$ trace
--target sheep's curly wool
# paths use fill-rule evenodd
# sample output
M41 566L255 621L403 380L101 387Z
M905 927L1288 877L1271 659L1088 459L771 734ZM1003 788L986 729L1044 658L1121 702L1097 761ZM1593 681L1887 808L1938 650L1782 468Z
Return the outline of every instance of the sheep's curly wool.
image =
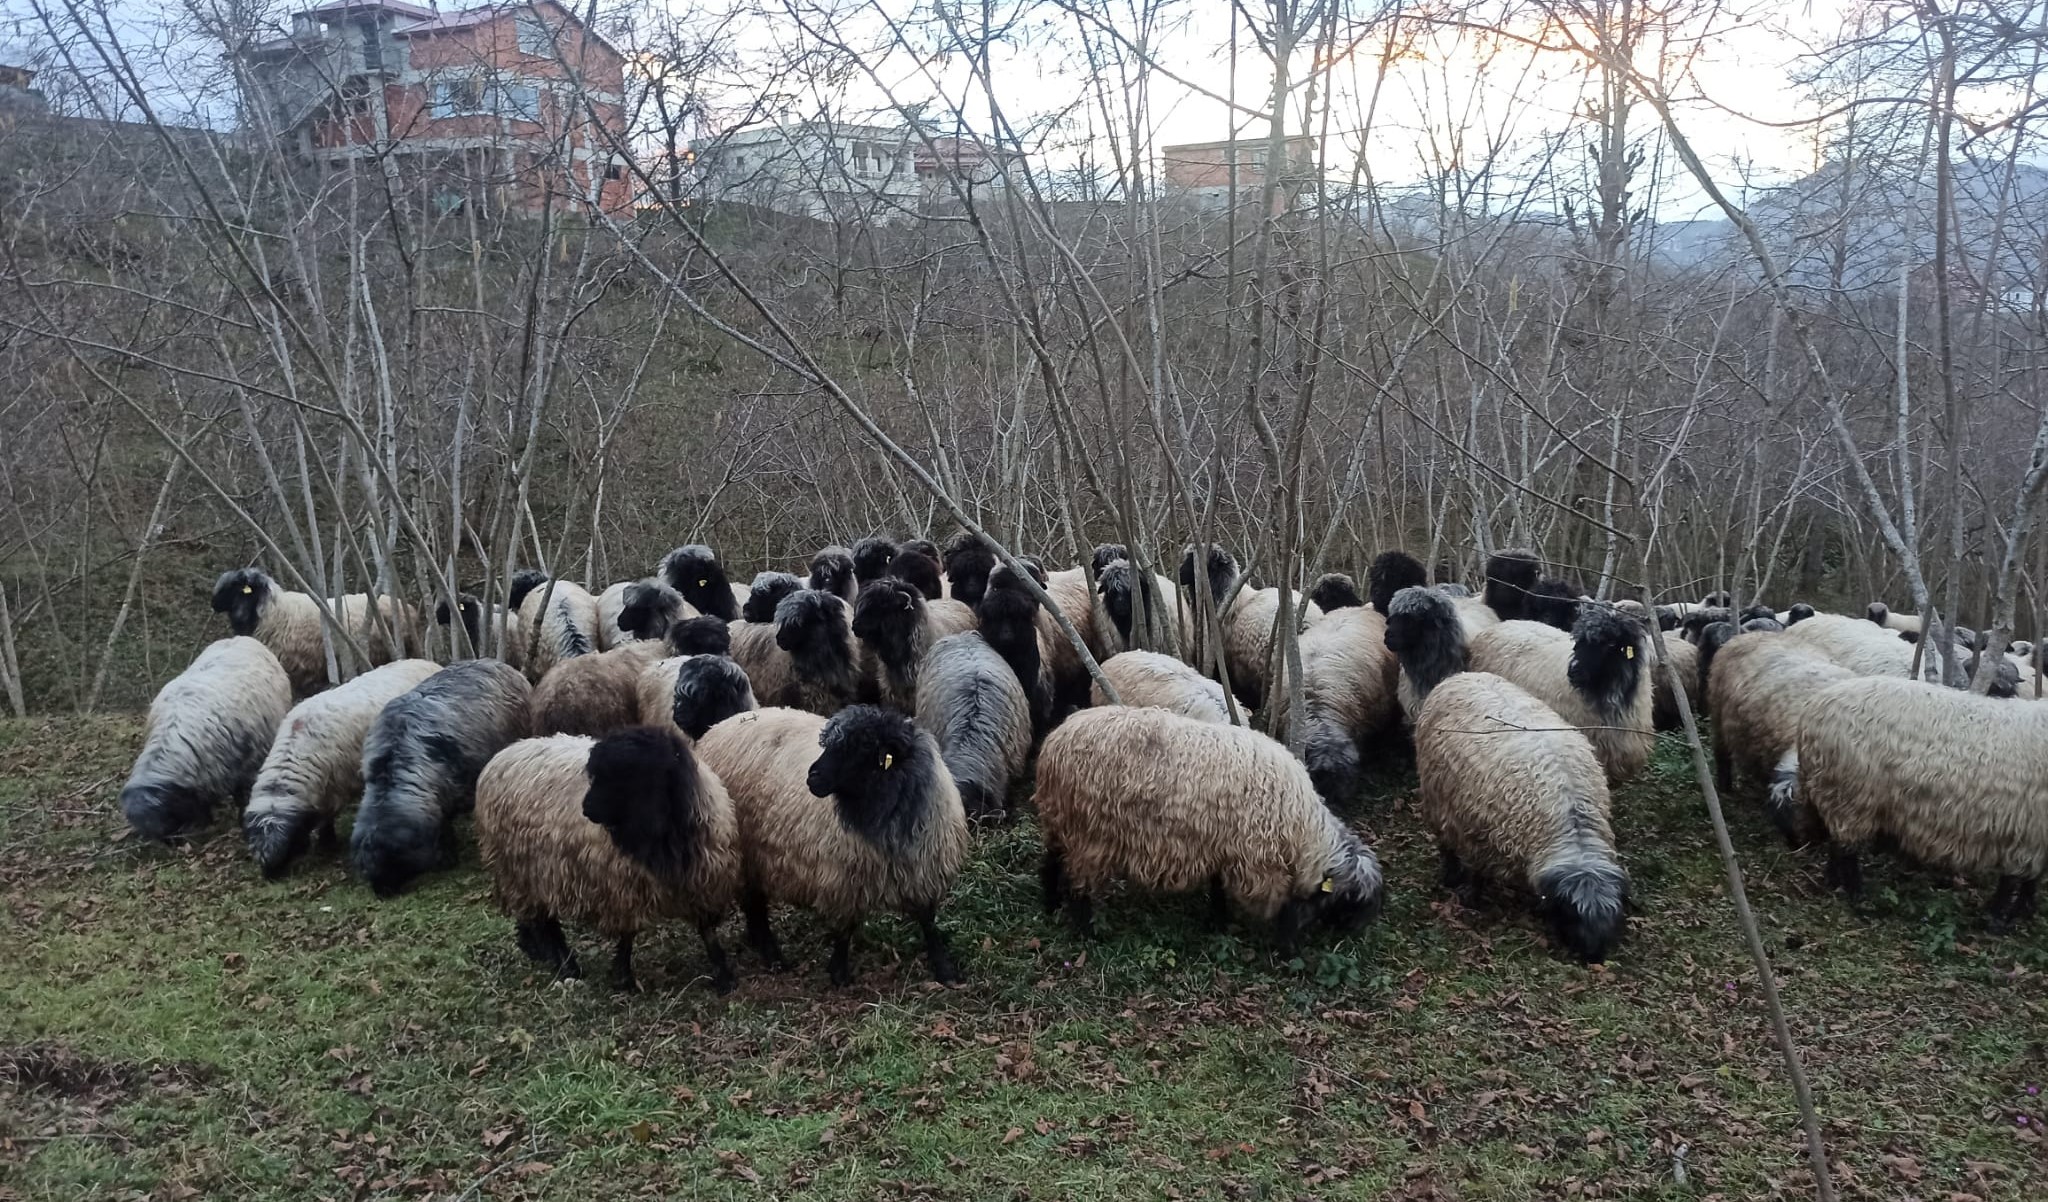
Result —
M1430 692L1415 727L1420 816L1447 852L1447 874L1470 870L1534 894L1560 941L1585 960L1602 961L1625 928L1626 877L1615 856L1607 784L1589 741L1538 699L1500 676L1472 671L1449 677Z
M1333 804L1347 802L1356 793L1362 765L1360 742L1379 734L1394 721L1397 711L1398 662L1386 643L1386 619L1376 610L1353 606L1332 611L1302 634L1300 642L1305 704L1302 756L1323 798Z
M1669 679L1656 655L1656 640L1646 638L1644 647L1651 661L1650 668L1653 686L1653 727L1660 732L1680 729L1682 725L1677 699ZM1702 713L1699 687L1700 659L1698 646L1676 638L1663 640L1667 656L1676 674L1688 704L1697 716Z
M606 651L638 641L662 639L673 625L684 620L687 605L681 594L658 579L650 579L617 583L608 587L597 599L600 645Z
M1097 590L1105 616L1109 619L1109 630L1099 630L1104 642L1114 646L1113 652L1131 649L1139 599L1135 596L1134 585L1140 578L1134 566L1127 559L1117 558L1104 563L1097 571ZM1152 589L1145 601L1155 637L1164 637L1171 631L1181 649L1186 650L1192 643L1192 612L1180 603L1177 587L1163 574L1151 573Z
M1120 878L1150 890L1175 892L1199 889L1219 878L1225 894L1250 916L1270 920L1290 911L1282 926L1293 930L1318 910L1346 910L1361 918L1377 907L1382 889L1381 867L1370 849L1323 806L1305 769L1278 742L1248 729L1197 721L1155 708L1113 707L1077 713L1045 740L1038 762L1035 802L1045 833L1049 860L1084 899Z
M641 672L667 654L665 642L639 639L609 651L559 662L532 690L532 730L537 735L576 734L596 737L639 723L641 713L638 685Z
M1223 615L1223 641L1232 687L1256 709L1264 703L1267 685L1267 672L1280 600L1279 588L1245 589L1239 591L1237 598ZM1307 631L1324 618L1323 611L1311 602L1300 614L1297 634ZM1289 607L1297 606L1303 601L1299 593L1290 593Z
M1229 714L1222 686L1179 659L1156 652L1128 651L1112 656L1100 666L1125 706L1159 708L1199 721L1229 724ZM1097 707L1110 704L1099 686L1092 688L1091 701Z
M325 842L334 839L333 820L362 790L362 748L369 729L383 707L441 669L435 662L413 659L384 665L295 705L282 722L259 772L242 817L243 831L252 856L266 876L277 877L304 852L317 829Z
M930 649L919 672L914 703L919 726L932 735L970 818L1002 813L1011 782L1022 776L1030 752L1033 730L1030 703L1023 686L1006 661L975 631L940 638Z
M1859 676L1890 676L1903 678L1911 674L1913 646L1879 625L1835 614L1817 614L1786 629L1785 636L1802 642Z
M378 666L398 660L423 645L423 630L418 609L409 603L384 595L377 596L374 600L366 593L346 594L332 602L331 608L337 623L352 636L367 655L369 665Z
M214 611L227 614L233 635L253 637L271 651L288 676L294 695L304 697L324 687L328 680L320 608L310 594L281 589L273 579L258 568L247 568L223 573L216 582L211 604Z
M1741 780L1779 784L1773 777L1797 743L1802 718L1811 702L1823 690L1857 675L1811 647L1774 633L1744 633L1725 639L1726 625L1708 631L1709 646L1714 647L1706 674L1707 696L1715 722L1714 756L1719 788L1730 789ZM1788 780L1770 789L1767 809L1774 823L1788 840L1796 842L1805 838L1805 823Z
M600 649L600 622L596 599L580 585L568 581L554 580L529 571L516 577L511 602L518 615L523 667L530 682L539 682L558 664L573 658L597 654Z
M256 638L234 636L208 644L186 669L160 689L148 711L141 750L119 797L123 814L139 835L165 841L205 826L217 801L240 802L254 782L278 727L292 703L292 683L273 653Z
M1086 567L1077 567L1046 573L1041 586L1080 635L1090 655L1098 661L1108 657L1109 649L1096 620L1095 595L1088 579ZM1041 609L1037 613L1040 658L1060 695L1077 702L1088 694L1089 678L1080 654L1050 612Z
M1633 778L1647 763L1655 747L1654 689L1644 677L1646 635L1633 620L1600 606L1586 606L1572 635L1540 623L1517 620L1504 622L1472 638L1468 651L1470 670L1495 674L1526 690L1583 732L1604 766L1610 786Z
M773 643L783 657L761 657L764 677L754 677L754 665L742 658L741 638L733 639L733 658L747 668L755 692L764 704L797 708L828 716L857 701L860 689L859 648L851 628L851 607L836 595L808 589L786 595L777 606ZM750 631L745 652L751 658L759 653Z

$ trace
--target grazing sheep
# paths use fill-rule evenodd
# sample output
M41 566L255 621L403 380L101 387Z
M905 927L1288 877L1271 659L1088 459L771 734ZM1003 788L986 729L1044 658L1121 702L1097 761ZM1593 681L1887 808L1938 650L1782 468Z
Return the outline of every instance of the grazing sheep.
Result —
M1538 698L1497 675L1468 671L1445 680L1430 693L1415 726L1420 817L1438 841L1446 884L1465 892L1484 879L1524 889L1533 895L1555 941L1584 962L1604 961L1625 932L1628 882L1615 854L1606 781L1591 744Z
M1470 670L1495 674L1528 691L1584 733L1605 768L1610 786L1632 779L1647 763L1656 746L1653 721L1654 687L1644 678L1646 635L1634 621L1601 605L1586 605L1570 635L1535 622L1506 621L1472 639L1468 651Z
M242 826L251 854L266 878L277 878L306 851L315 835L323 849L336 843L334 821L345 806L353 803L362 791L362 749L370 727L386 705L440 670L439 665L417 658L380 666L341 685L296 704L276 729L276 737L258 773L242 818Z
M1873 601L1867 606L1866 615L1869 621L1886 629L1918 635L1924 631L1924 620L1921 615L1892 613L1884 602Z
M851 550L858 582L862 585L887 576L889 567L897 552L897 545L887 537L871 536L857 541Z
M531 729L535 735L572 734L599 737L639 723L642 719L639 685L642 672L667 654L665 642L639 640L596 655L578 657L561 662L534 686L531 697L532 718Z
M799 708L827 717L857 700L861 682L857 645L850 627L850 606L835 595L807 589L788 594L778 605L771 644L778 655L764 655L756 632L743 629L733 638L733 658L745 669L762 704Z
M957 787L966 814L971 820L1002 816L1011 782L1022 776L1034 739L1029 697L1012 669L978 632L970 631L941 638L931 646L918 673L913 705L919 726L934 737L942 758Z
M561 977L580 977L580 967L563 934L562 921L592 927L614 942L613 983L621 989L637 990L631 955L637 934L667 919L684 919L696 926L710 964L712 986L722 994L734 986L734 973L715 931L739 892L740 856L733 805L717 777L697 763L685 741L666 728L632 727L599 740L565 735L522 740L497 753L476 781L475 820L481 862L491 879L495 906L514 921L519 948Z
M743 597L737 595L714 551L701 543L675 547L663 557L657 568L657 575L680 594L696 611L731 622L738 617L738 606Z
M2048 804L2043 803L2043 782L2048 779L2048 707L1997 700L1911 680L1866 677L1835 684L1814 696L1805 712L1798 738L1799 794L1830 840L1829 881L1853 895L1861 888L1860 852L1876 838L1890 838L1909 856L1952 873L1999 873L1997 894L1990 906L1991 925L1998 932L2033 913L2039 879L2048 868Z
M207 825L216 802L227 800L241 806L257 777L278 727L292 703L292 682L274 654L257 638L233 636L210 643L187 668L158 691L148 711L141 750L119 797L121 809L132 828L142 837L167 841Z
M1111 657L1100 665L1125 706L1159 708L1199 721L1229 724L1230 719L1222 685L1180 660L1154 651L1126 651ZM1098 685L1090 696L1095 707L1109 704Z
M1429 693L1444 679L1467 670L1469 639L1462 623L1458 604L1437 590L1416 585L1400 589L1390 601L1384 641L1399 663L1396 698L1410 724L1420 713Z
M1894 676L1903 678L1911 674L1913 647L1881 626L1839 615L1819 614L1787 629L1785 635L1817 650L1835 662L1860 676Z
M608 587L598 599L600 647L606 651L637 641L662 639L671 626L685 619L686 604L681 594L660 580L651 579L620 583Z
M1152 707L1112 707L1079 712L1046 739L1038 761L1035 800L1047 844L1042 878L1048 914L1065 903L1077 930L1091 932L1095 897L1116 878L1154 891L1181 892L1208 887L1219 920L1227 898L1253 918L1273 921L1281 945L1289 947L1310 923L1319 920L1342 929L1353 928L1377 913L1384 893L1381 869L1371 849L1321 804L1306 769L1278 742L1245 728L1198 721Z
M1405 588L1428 585L1428 576L1421 562L1408 553L1398 550L1388 550L1377 555L1368 569L1368 589L1373 609L1384 616L1388 613L1394 595Z
M1305 706L1302 757L1321 797L1330 805L1348 804L1356 795L1362 770L1361 743L1380 734L1397 716L1398 663L1386 643L1387 620L1375 610L1348 606L1329 613L1300 637Z
M485 610L482 600L473 594L465 592L459 595L457 609L467 636L470 658L485 654L487 632L483 626ZM518 615L499 605L492 605L490 615L493 628L504 627L503 659L516 668L523 667L524 643L520 636ZM435 622L443 627L451 623L447 604L445 600L436 603ZM451 657L461 650L451 635Z
M976 616L960 602L951 600L928 600L916 586L905 580L887 579L864 586L853 608L852 631L861 644L861 675L872 683L881 702L906 713L915 713L919 672L928 650L942 638L973 629Z
M363 796L350 838L351 868L380 897L394 896L427 871L453 864L455 857L454 819L471 808L477 776L497 751L528 734L531 688L520 673L498 660L469 660L445 668L387 704L373 722L363 746Z
M1363 606L1364 602L1352 577L1342 573L1326 573L1318 578L1308 591L1309 600L1327 615L1338 609Z
M977 606L986 590L988 579L998 563L994 548L986 538L961 530L949 541L943 552L942 567L949 583L949 597L970 607Z
M218 579L210 601L214 612L227 614L233 635L253 637L270 650L288 676L295 696L306 696L328 684L321 611L310 594L281 589L267 573L252 567L223 573Z
M1702 645L1706 695L1715 719L1714 758L1717 788L1731 792L1738 783L1765 784L1766 814L1790 845L1798 846L1812 835L1796 791L1796 751L1801 721L1811 700L1826 688L1856 676L1816 649L1773 633L1735 633L1725 622L1710 628Z
M768 905L777 901L815 911L833 937L829 976L838 987L851 984L850 943L866 914L879 909L901 910L920 925L933 978L948 984L959 977L936 921L937 908L949 892L967 855L968 829L960 797L933 739L900 714L870 706L853 706L829 720L789 709L763 709L733 717L708 729L696 742L697 756L725 785L736 808L744 858L743 908L749 943L768 965L781 966L782 955L769 922Z
M913 586L928 600L937 600L945 596L940 565L935 556L930 556L907 542L890 561L889 576Z
M857 597L859 586L851 552L842 546L832 545L819 550L810 560L808 584L793 584L793 587L807 587L839 596L850 603ZM778 574L764 573L756 576L749 601L742 604L742 616L746 615L746 606L752 604L751 598L759 588L763 577Z
M518 613L524 665L528 680L537 682L559 663L600 652L600 622L596 601L582 586L568 581L552 580L537 570L527 569L514 575L507 604Z
M677 664L670 689L668 717L680 731L694 740L701 738L705 731L730 717L759 708L746 673L728 657L707 655L686 658Z

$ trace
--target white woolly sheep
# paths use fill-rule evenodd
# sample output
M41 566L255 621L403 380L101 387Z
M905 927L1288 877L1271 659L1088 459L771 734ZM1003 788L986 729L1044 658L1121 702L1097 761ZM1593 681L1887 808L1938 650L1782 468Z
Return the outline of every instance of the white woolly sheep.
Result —
M295 705L276 729L276 736L258 774L241 825L252 856L266 878L280 877L305 851L316 834L321 848L335 844L334 819L361 794L362 786L362 749L370 727L386 705L440 670L439 664L413 658L384 665Z
M1883 602L1873 601L1867 607L1866 614L1868 621L1889 630L1917 635L1924 632L1924 618L1917 614L1899 614L1891 611Z
M368 594L352 593L333 600L330 607L337 623L353 637L368 657L368 666L379 666L403 658L424 644L419 611L409 603L381 594L373 600Z
M631 642L662 639L670 627L686 618L687 605L681 594L659 579L616 583L608 587L597 599L600 647L605 650L615 649Z
M1473 638L1467 652L1470 670L1498 675L1531 693L1584 733L1604 766L1611 786L1632 779L1648 762L1656 744L1653 720L1654 688L1646 677L1645 633L1634 621L1602 605L1585 605L1570 635L1534 621L1505 621Z
M835 595L805 588L784 596L777 606L775 623L770 628L744 622L731 625L731 656L746 672L762 705L800 708L826 717L857 701L862 684L858 647L849 624L851 607Z
M791 709L763 709L741 714L710 727L696 742L697 756L724 783L735 805L744 857L743 907L749 944L772 967L783 959L769 922L769 903L784 903L814 910L831 934L830 980L840 987L851 983L850 940L867 914L878 909L901 910L920 925L933 978L948 984L959 976L936 922L937 908L950 891L967 854L968 830L960 796L932 738L901 714L871 706L853 706L829 719Z
M1199 721L1229 724L1229 712L1221 683L1207 677L1183 661L1161 653L1145 651L1126 651L1111 657L1100 666L1125 706L1159 708ZM1110 704L1098 685L1090 695L1095 707Z
M1347 804L1357 793L1362 766L1361 743L1382 733L1397 715L1398 662L1386 644L1386 620L1378 611L1361 607L1345 607L1328 613L1300 636L1305 706L1302 757L1320 794L1329 805Z
M636 640L600 654L581 656L561 661L535 685L531 696L532 730L535 735L572 734L599 737L638 723L641 718L639 683L642 671L665 656L667 648L665 641Z
M256 777L279 724L292 704L292 682L272 651L256 638L235 636L209 643L185 670L161 688L149 708L141 750L119 797L122 812L137 834L164 842L193 832L209 823L215 803L225 800L241 806Z
M1418 585L1401 588L1389 602L1384 640L1399 664L1396 697L1409 724L1419 715L1430 691L1442 680L1467 669L1469 639L1460 620L1458 604L1440 591Z
M970 631L942 638L931 647L920 669L914 702L918 725L933 736L970 819L1002 816L1011 783L1022 776L1031 749L1033 734L1029 697L1012 669L978 632Z
M498 627L503 626L502 659L515 668L524 668L524 642L521 638L518 615L502 605L493 605L490 610L491 630L487 632L483 625L485 609L481 599L467 591L458 597L458 609L468 640L469 658L486 654L488 639L494 636ZM450 616L447 604L444 599L436 605L435 620L441 626L450 625ZM450 638L451 658L459 656L463 649L451 633Z
M1785 635L1815 649L1838 664L1860 676L1885 676L1908 677L1912 667L1913 647L1881 626L1839 615L1818 614L1787 629Z
M698 655L683 658L677 663L668 693L667 720L693 741L711 727L732 716L759 708L746 673L727 656Z
M1206 574L1212 600L1219 608L1223 647L1231 688L1256 710L1264 703L1268 669L1279 606L1279 589L1238 588L1238 568L1235 558L1221 548L1211 547ZM1183 588L1193 588L1194 547L1189 547L1184 554L1179 580ZM1311 603L1300 615L1298 633L1322 619L1322 611ZM1289 606L1298 606L1303 598L1290 592Z
M1701 649L1705 693L1715 720L1714 757L1717 786L1726 793L1742 782L1765 785L1766 813L1788 843L1797 846L1811 836L1796 790L1797 744L1801 720L1813 698L1826 688L1857 676L1815 648L1773 632L1736 633L1723 622L1708 628Z
M536 570L528 569L514 575L507 604L518 614L522 663L529 681L538 682L558 663L581 656L600 653L599 617L596 601L582 586L568 581L552 580Z
M562 921L589 927L615 942L612 982L623 990L638 988L631 961L635 936L667 919L682 919L695 925L710 961L712 986L723 994L735 984L732 968L715 931L738 894L741 863L732 802L717 777L697 763L685 741L668 728L632 727L597 741L576 735L526 739L500 750L478 777L474 819L481 861L492 882L495 905L514 921L520 950L561 977L580 977L580 967L563 934Z
M282 589L268 574L254 567L223 573L216 582L211 603L213 611L227 614L233 635L253 637L271 651L288 676L294 695L303 697L326 687L328 680L322 618L318 604L310 594Z
M451 865L455 858L454 819L471 808L477 775L499 750L529 733L530 686L519 672L498 660L471 660L448 666L387 704L374 721L363 745L363 796L350 837L350 867L379 897L395 896L426 871Z
M1812 698L1799 730L1799 795L1830 840L1829 881L1853 895L1862 887L1860 852L1875 839L1888 836L1908 856L1950 872L1999 874L1998 890L1989 908L1993 929L2001 931L2034 911L2039 878L2048 870L2048 806L2042 799L2048 778L2048 706L2014 703L1906 679L1862 678L1835 684Z
M1483 881L1498 882L1533 894L1556 942L1585 962L1603 962L1621 938L1626 926L1627 877L1616 858L1605 775L1590 742L1535 696L1503 678L1482 671L1453 675L1432 689L1415 726L1420 818L1437 839L1446 884L1469 897Z
M1230 900L1252 918L1273 922L1280 945L1288 948L1312 921L1348 930L1377 914L1383 900L1382 870L1371 849L1322 804L1305 768L1274 740L1245 728L1191 720L1155 707L1110 707L1079 712L1046 739L1038 759L1035 799L1047 846L1041 877L1048 914L1064 903L1077 930L1091 934L1095 900L1112 881L1123 878L1142 889L1174 893L1209 888L1213 916L1221 920Z

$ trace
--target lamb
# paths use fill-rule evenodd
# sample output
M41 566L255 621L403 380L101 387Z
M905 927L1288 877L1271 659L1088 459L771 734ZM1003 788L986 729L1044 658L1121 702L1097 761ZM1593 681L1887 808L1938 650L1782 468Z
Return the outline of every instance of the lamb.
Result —
M642 721L639 684L642 672L666 654L666 643L638 639L597 655L583 656L561 662L535 685L531 696L532 730L536 735L571 734L599 737Z
M2048 805L2042 801L2042 782L2048 779L2048 707L2003 701L1905 679L1864 678L1832 685L1811 699L1798 735L1799 794L1830 840L1829 881L1854 896L1862 886L1860 851L1874 840L1886 836L1914 859L1954 873L1996 872L2000 880L1989 910L1992 929L1998 934L2034 912L2039 879L2048 868ZM1996 769L1958 772L1958 763Z
M977 631L969 631L944 637L932 645L918 672L914 702L918 725L933 737L970 820L1002 817L1011 783L1022 776L1032 745L1034 732L1029 698L1014 671Z
M914 586L926 599L936 601L944 596L940 565L935 555L926 555L921 549L906 543L889 563L889 576Z
M538 682L558 663L599 652L600 624L596 600L580 585L550 578L535 569L526 569L514 575L507 603L518 615L525 673L530 681Z
M756 575L751 583L748 599L741 606L741 619L747 622L772 626L776 607L785 596L807 586L804 581L790 573L766 571ZM836 587L819 590L840 594L835 581L827 581Z
M919 673L926 654L940 639L975 628L975 615L959 600L929 600L909 581L890 579L866 584L853 608L852 631L861 644L861 673L872 685L881 702L906 713L915 713Z
M606 651L637 641L662 639L672 625L685 619L686 604L681 594L660 580L651 579L618 583L607 588L597 599L600 647Z
M781 966L782 954L769 922L769 903L780 902L816 911L833 938L829 976L836 987L851 984L850 943L865 916L876 909L897 909L918 922L933 978L947 984L960 978L935 918L967 855L968 829L960 796L932 738L901 714L871 706L854 706L828 719L789 709L762 709L730 718L706 730L696 743L697 756L725 784L736 808L743 852L742 905L749 943L768 965Z
M1368 589L1373 609L1384 617L1388 612L1394 595L1405 588L1428 585L1428 576L1421 562L1411 555L1401 550L1388 550L1377 555L1368 569Z
M739 892L740 856L734 807L719 779L697 762L684 740L668 729L635 726L600 739L565 735L521 740L494 756L476 782L475 824L480 855L498 909L515 921L518 947L561 977L580 977L580 968L562 930L562 920L594 928L614 943L613 983L622 990L638 989L631 957L637 934L667 919L682 919L695 924L709 961L713 988L728 993L736 979L715 931Z
M986 538L961 530L944 548L942 567L950 585L949 595L953 599L970 607L977 606L985 592L989 576L999 563L993 547Z
M1894 676L1904 678L1911 674L1913 647L1881 626L1839 615L1819 614L1787 629L1785 635L1817 650L1830 659L1860 676Z
M1323 620L1302 634L1300 644L1305 704L1302 756L1320 795L1330 805L1347 804L1357 793L1362 766L1361 742L1379 735L1394 719L1397 712L1398 662L1386 645L1386 619L1375 610L1347 606L1325 614Z
M1601 605L1586 605L1570 636L1534 622L1508 621L1473 638L1468 653L1471 670L1496 674L1533 694L1585 734L1606 771L1610 786L1626 782L1642 770L1655 749L1654 688L1643 678L1645 633L1631 620Z
M350 865L380 898L398 894L426 871L451 865L455 858L454 819L471 808L477 776L497 751L528 734L531 688L520 672L496 660L472 660L448 666L386 705L373 722L363 746L363 795L350 840Z
M1198 721L1156 708L1112 707L1077 713L1046 739L1038 761L1035 801L1047 844L1042 879L1048 914L1065 904L1077 930L1091 934L1096 896L1118 877L1147 890L1182 892L1209 886L1213 916L1220 920L1230 900L1253 918L1272 922L1281 945L1288 948L1312 921L1351 930L1379 912L1384 894L1381 868L1371 849L1322 805L1306 769L1278 742L1245 728Z
M1230 719L1222 685L1175 657L1148 651L1125 651L1109 658L1100 665L1125 706L1160 708L1199 721L1229 724ZM1094 706L1110 704L1098 685L1090 695Z
M736 592L713 550L701 543L675 547L663 557L657 568L657 575L680 594L698 612L731 622L738 617L738 606L745 597L744 591Z
M805 587L834 594L851 603L857 598L859 585L852 555L846 548L834 545L825 547L815 554L810 561L808 584L799 584L794 576L789 577L794 587ZM742 615L746 617L746 610L758 593L764 576L782 575L773 573L765 573L756 576L748 601L742 603ZM770 620L763 618L749 618L749 620Z
M858 582L862 585L887 576L890 563L898 551L896 544L886 537L872 536L857 541L851 550Z
M346 805L352 804L362 791L362 749L370 726L388 703L439 671L439 665L415 658L381 666L297 704L282 721L257 777L241 823L251 854L266 878L280 878L316 838L322 849L335 845L334 820Z
M1527 889L1534 896L1556 942L1585 962L1603 962L1624 934L1628 879L1615 854L1607 784L1591 743L1537 697L1494 674L1468 671L1443 680L1429 694L1415 725L1420 817L1438 841L1446 884L1467 893L1483 880ZM1580 622L1600 611L1589 606Z
M295 696L306 696L326 686L328 678L320 608L310 594L281 589L268 574L254 567L223 573L216 582L211 603L214 612L227 614L233 635L253 637L271 651L288 676Z
M233 636L210 643L185 670L159 690L148 711L141 750L119 797L121 809L130 826L142 837L168 842L206 826L216 803L227 799L239 806L249 793L279 725L292 703L292 680L266 644L253 637Z
M1731 625L1719 624L1709 630L1702 645L1706 695L1715 719L1714 759L1717 787L1727 792L1743 781L1766 784L1766 814L1791 846L1805 843L1812 835L1795 787L1798 762L1795 753L1802 719L1812 698L1831 686L1856 676L1817 650L1794 639L1770 633L1735 633Z
M1363 606L1364 602L1352 577L1342 573L1326 573L1318 578L1309 590L1309 600L1327 615L1338 609Z

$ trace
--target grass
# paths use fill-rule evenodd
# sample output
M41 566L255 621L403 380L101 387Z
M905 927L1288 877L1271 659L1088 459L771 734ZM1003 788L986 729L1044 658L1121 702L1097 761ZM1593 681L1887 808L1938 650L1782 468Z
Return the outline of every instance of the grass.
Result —
M133 717L0 723L0 929L10 934L0 981L0 1199L493 1197L890 1198L1723 1198L1812 1195L1793 1108L1683 750L1673 745L1617 801L1617 825L1643 908L1618 961L1601 971L1561 962L1521 914L1462 910L1435 886L1433 853L1411 812L1412 778L1389 766L1355 813L1389 866L1390 909L1375 929L1280 961L1252 931L1209 932L1202 899L1116 897L1102 911L1100 941L1085 944L1038 913L1035 834L1028 821L984 838L945 918L971 983L954 991L928 985L907 923L876 919L856 948L859 982L842 992L824 986L822 940L801 914L780 920L796 971L771 977L743 957L741 989L723 1000L705 989L693 933L665 931L642 942L643 994L620 997L595 981L551 986L519 955L473 863L381 904L326 858L275 884L261 882L227 826L196 847L169 851L126 841L113 799L139 737ZM2048 1085L2048 920L2004 940L1982 934L1983 889L1873 862L1871 902L1860 915L1825 893L1811 858L1778 847L1752 808L1732 802L1735 832L1848 1198L2039 1198L2048 1182L2048 1097L2027 1092ZM593 971L606 954L587 936L578 944Z

